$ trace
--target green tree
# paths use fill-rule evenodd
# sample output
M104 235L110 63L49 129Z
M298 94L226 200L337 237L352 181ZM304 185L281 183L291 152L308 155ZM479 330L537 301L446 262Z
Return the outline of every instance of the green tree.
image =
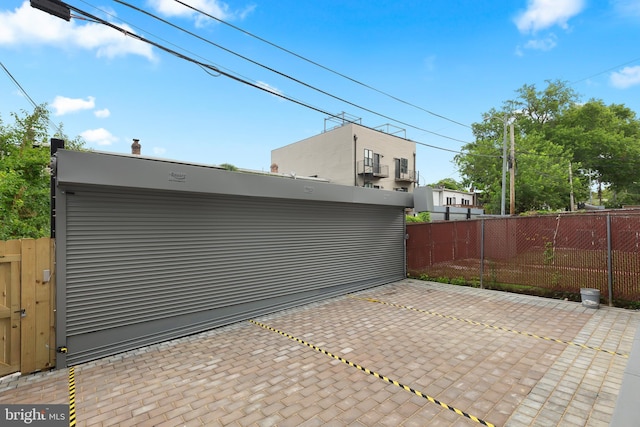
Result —
M501 204L501 180L503 141L503 122L496 120L488 120L472 124L472 130L476 138L475 142L466 145L462 147L464 154L457 155L454 159L462 179L461 185L475 188L479 195L479 202L483 205L486 212L491 213L499 213ZM498 113L494 109L488 113L487 117L498 117Z
M637 192L633 186L640 181L637 170L640 165L640 124L634 112L621 105L606 106L602 101L594 100L580 105L578 95L563 81L546 81L547 87L539 91L534 85L525 85L516 91L518 98L505 102L502 110L491 109L484 117L492 118L472 125L475 141L463 147L464 153L455 158L464 183L481 190L487 212L497 213L501 197L502 157L504 117L513 121L515 132L516 212L544 209L561 209L569 206L571 190L575 196L575 202L586 201L589 195L589 180L594 179L602 186L609 187L621 195L618 199L630 204L635 203Z
M219 167L229 171L237 171L238 169L235 165L228 163L224 163L219 165Z
M571 185L569 179L569 167L571 156L562 146L546 139L541 133L533 132L522 137L518 142L518 150L516 154L516 212L522 212L552 209L561 209L568 208L570 204ZM574 177L573 182L574 192L583 200L586 195L587 188L578 177ZM574 165L571 169L578 169Z
M50 231L50 200L50 176L49 169L50 157L48 128L49 122L49 113L45 105L35 107L33 112L12 113L14 124L5 124L0 116L0 216L2 220L0 227L0 240L19 238L36 238L48 235ZM79 137L69 141L68 147L78 149L82 148L84 143ZM62 127L53 137L68 140L62 133Z
M551 126L546 130L547 137L563 145L573 152L573 160L582 165L581 173L590 175L596 182L601 193L603 186L610 187L614 194L619 193L627 195L620 199L628 204L637 204L640 198L634 196L640 175L637 170L640 166L640 122L633 111L622 105L614 104L607 106L600 100L591 100L584 104L576 104L569 109ZM620 206L614 203L610 206Z
M518 98L505 102L505 113L514 115L518 117L519 124L525 133L535 130L540 130L547 124L554 122L557 118L561 116L579 101L579 96L566 82L559 80L546 80L547 85L543 90L538 90L535 85L524 85L516 91Z
M427 185L434 188L437 187L442 187L448 189L459 191L466 191L466 187L461 183L452 178L444 178L433 184L429 184Z

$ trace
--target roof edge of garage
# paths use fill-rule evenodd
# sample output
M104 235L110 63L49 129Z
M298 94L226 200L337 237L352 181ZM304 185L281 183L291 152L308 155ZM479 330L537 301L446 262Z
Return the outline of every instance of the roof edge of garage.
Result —
M211 194L223 194L260 197L385 205L407 207L413 207L413 195L409 193L340 185L315 181L224 170L211 166L189 164L177 161L104 153L59 150L56 154L55 166L58 185L63 188L76 184L126 188L133 188Z

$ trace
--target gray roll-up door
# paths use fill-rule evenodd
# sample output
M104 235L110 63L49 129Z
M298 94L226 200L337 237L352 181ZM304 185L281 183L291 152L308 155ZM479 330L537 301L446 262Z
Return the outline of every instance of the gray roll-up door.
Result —
M346 203L158 191L110 189L93 186L66 192L65 271L67 365L77 363L200 331L276 310L401 279L404 275L404 211L402 207Z

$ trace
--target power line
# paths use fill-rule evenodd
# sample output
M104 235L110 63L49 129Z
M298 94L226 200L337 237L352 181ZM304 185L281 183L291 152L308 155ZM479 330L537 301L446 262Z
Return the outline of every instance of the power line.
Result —
M462 126L470 128L471 127L430 111L418 106L405 101L385 92L357 80L325 66L267 40L217 17L203 11L180 0L173 0L176 2L192 10L217 21L269 45L292 55L302 60L312 64L346 79L382 94L402 103L419 109L433 115L444 119ZM640 57L636 58L583 79L572 82L572 85L600 75L618 68L640 60ZM566 158L561 156L523 151L518 154L555 158L564 160ZM428 147L460 154L464 154L463 152L430 145L428 144L418 143ZM463 141L438 134L430 131L425 131L430 133L460 142L468 143L467 141ZM483 157L494 157L489 155L475 155ZM400 123L414 128L416 127L397 121ZM113 1L121 2L120 0Z
M330 113L324 110L301 101L264 87L256 83L251 82L222 71L217 68L193 59L186 56L145 38L127 31L117 26L87 13L70 5L69 7L78 13L82 13L98 22L117 30L127 35L154 46L181 59L191 62L205 69L213 70L225 76L237 81L248 85L302 106L335 118L341 118L336 114ZM466 154L478 157L502 157L496 156L470 153L466 153L429 144L405 138L397 137L426 147L458 154ZM360 125L368 129L375 130L371 127ZM468 142L467 141L458 141L467 143ZM122 1L114 0L120 3ZM348 123L353 123L347 120Z
M34 108L37 108L37 105L22 86L20 84L16 79L5 66L0 60L0 65L8 76L18 88L23 95L27 98Z
M469 142L431 131L391 117L332 94L280 71L274 69L222 46L194 33L155 15L145 10L121 0L114 0L115 2L123 5L153 18L165 24L170 26L229 53L260 67L313 90L354 107L405 126L424 132L443 138L452 140L458 142L467 143Z
M581 79L570 83L572 85L579 83L592 78L595 77L599 76L610 71L612 71L626 65L636 62L640 60L640 57L639 57L623 63L607 69L605 70L592 75Z
M329 93L279 71L244 56L236 52L219 45L201 36L157 16L145 10L132 5L122 0L112 0L153 18L159 21L229 53L293 81L307 87L315 90L323 94L353 106L412 128L419 130L452 140L465 143L469 142L446 136L397 120ZM457 154L465 154L475 157L502 158L502 155L479 154L445 148L430 144L405 138L401 138L419 145L434 149ZM517 151L516 155L528 155L542 157L549 157L564 160L563 155L538 153L527 151ZM223 23L235 28L233 25L219 19L203 12L202 13ZM324 112L330 116L336 117L336 115ZM281 96L285 99L291 100L289 97ZM190 8L197 10L188 5L184 5ZM267 43L271 44L269 41L263 40ZM238 28L239 30L244 32L244 30ZM320 67L324 68L322 65L318 64ZM179 0L175 1L182 4ZM307 106L302 103L299 105ZM275 93L268 90L266 90L271 93Z
M213 72L249 86L260 90L323 114L330 117L341 118L338 114L331 113L323 109L283 94L246 79L221 70L216 66L199 61L139 35L127 30L76 7L63 3L62 4L66 7L88 18L96 23L102 24L137 40L146 43L172 55L203 68L208 73ZM404 138L398 137L399 138L413 143L431 148L458 154L467 154L476 157L493 157L497 158L502 156L487 155L471 153L466 153ZM377 130L367 126L359 125L371 130ZM349 123L354 123L348 120L344 120Z
M312 60L274 43L269 41L250 32L201 10L193 6L187 4L179 0L174 0L178 3L192 10L217 21L232 28L269 45L296 57L302 60L348 80L352 82L379 93L406 105L413 107L434 116L448 121L466 128L471 128L471 126L467 125L431 111L419 106L399 98L393 95L341 73Z
M20 91L28 100L35 109L39 108L38 106L22 86L12 74L0 60L0 66L17 87ZM49 124L58 131L58 133L62 135L62 130L50 119L48 119Z
M252 82L222 70L216 66L199 61L139 35L129 31L80 9L62 2L67 7L76 12L82 14L98 23L105 25L139 41L149 44L165 52L184 60L199 66L208 72L211 71L252 87L287 100L332 117L338 117L336 114L330 113L317 107L262 86L257 83Z

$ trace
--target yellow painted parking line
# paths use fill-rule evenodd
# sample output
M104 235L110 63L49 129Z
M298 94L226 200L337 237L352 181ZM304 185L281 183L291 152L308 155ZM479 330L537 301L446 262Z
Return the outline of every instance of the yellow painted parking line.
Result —
M338 356L316 346L301 339L262 323L252 320L248 321L263 328L279 334L333 358L382 380L412 393L444 408L456 413L482 425L489 427L495 427L494 425L479 418L469 414L459 409L455 408L432 397L390 378Z
M444 318L460 321L474 325L481 326L489 328L518 334L535 338L573 346L603 352L628 358L628 354L605 349L598 347L578 343L571 341L567 341L555 338L547 337L527 332L520 331L490 324L443 314L431 311L419 309L413 307L387 302L373 298L366 298L349 295L351 298L390 306L398 308L410 310L421 313Z
M70 427L75 427L76 425L75 397L76 390L75 381L75 371L74 367L70 367L69 370L69 423Z

